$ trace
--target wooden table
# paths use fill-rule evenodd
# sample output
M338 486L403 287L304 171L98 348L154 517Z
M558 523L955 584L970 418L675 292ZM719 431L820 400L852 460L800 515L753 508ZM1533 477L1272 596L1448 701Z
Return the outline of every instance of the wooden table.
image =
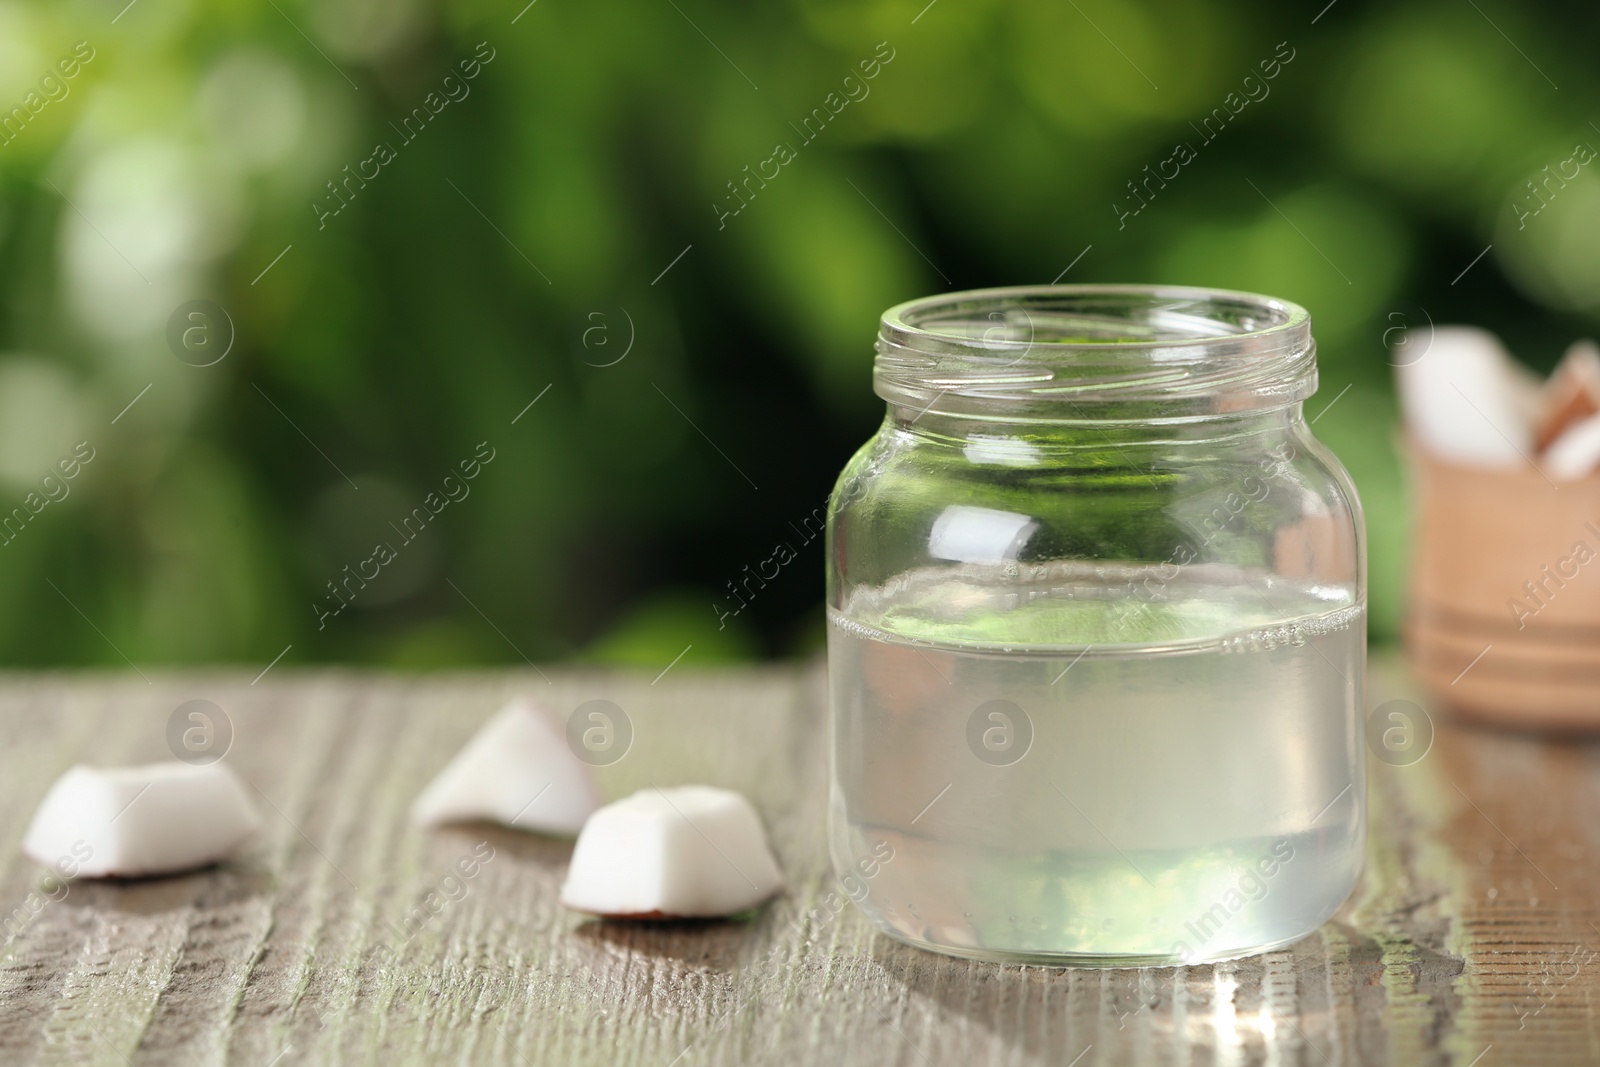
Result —
M662 678L577 671L415 676L277 670L254 686L247 675L10 675L0 686L0 926L0 1062L8 1064L620 1064L683 1067L708 1064L1249 1063L1551 1064L1600 1061L1596 848L1600 832L1600 745L1487 732L1437 716L1433 749L1409 767L1371 761L1371 841L1364 883L1337 919L1290 949L1227 965L1135 970L1058 969L980 964L929 955L878 936L854 910L825 910L823 679L816 666L708 673L679 668ZM610 797L650 785L704 780L743 789L764 813L792 888L750 922L618 926L580 919L556 905L570 845L481 825L420 833L404 814L417 790L510 692L540 694L563 713L592 698L614 700L633 720L633 748L599 775ZM30 814L52 779L75 760L112 764L169 758L165 730L174 707L199 697L225 708L236 732L226 760L257 790L268 828L246 855L210 871L128 883L50 884L18 850ZM1391 664L1374 670L1373 701L1408 695ZM494 854L469 880L456 875L456 862L486 841Z

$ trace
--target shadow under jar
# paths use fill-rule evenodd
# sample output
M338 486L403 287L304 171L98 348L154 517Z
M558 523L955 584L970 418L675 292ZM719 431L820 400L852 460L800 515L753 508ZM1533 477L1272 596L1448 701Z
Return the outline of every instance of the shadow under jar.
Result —
M874 389L889 405L884 425L843 470L829 509L827 578L832 765L829 839L835 868L859 906L889 935L924 948L982 959L1101 965L1196 963L1253 954L1303 938L1333 914L1358 880L1364 848L1365 559L1360 505L1346 471L1309 431L1301 404L1317 387L1309 313L1279 299L1221 291L1129 286L1060 286L966 292L913 301L883 314Z

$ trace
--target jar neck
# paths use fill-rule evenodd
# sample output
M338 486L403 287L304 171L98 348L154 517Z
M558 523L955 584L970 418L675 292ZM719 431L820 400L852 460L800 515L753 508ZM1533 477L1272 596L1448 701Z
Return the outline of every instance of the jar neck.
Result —
M888 404L885 425L894 432L933 446L945 445L989 456L1004 466L1008 459L1025 466L1030 456L1115 447L1125 449L1207 444L1216 445L1268 436L1297 435L1307 430L1301 401L1279 407L1182 420L1148 421L1043 420L969 416Z
M874 369L875 390L895 409L907 408L918 414L1032 425L1178 425L1295 408L1316 390L1316 368L1309 314L1299 306L1267 297L1226 291L1143 286L1043 286L955 293L901 304L883 314Z

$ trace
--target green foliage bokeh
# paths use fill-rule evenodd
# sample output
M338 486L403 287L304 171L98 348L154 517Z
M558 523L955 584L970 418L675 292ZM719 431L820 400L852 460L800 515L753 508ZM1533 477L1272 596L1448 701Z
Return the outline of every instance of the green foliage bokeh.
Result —
M1406 509L1387 344L1433 320L1483 323L1540 370L1593 325L1600 298L1600 179L1587 167L1545 204L1526 182L1600 138L1589 50L1600 16L1588 9L1445 2L1278 5L1252 0L871 0L455 3L368 0L0 4L0 109L19 108L0 140L0 512L22 505L81 440L95 456L0 547L0 655L11 665L242 662L343 660L414 666L579 658L657 665L801 653L819 640L822 553L805 532L841 465L882 416L869 382L876 315L890 304L938 290L1054 280L1144 281L1263 290L1311 308L1323 386L1306 410L1357 479L1369 523L1374 638L1396 634L1404 581ZM328 591L453 475L464 488L335 616ZM175 310L201 299L225 310L233 346L210 367L177 358L168 334ZM724 592L782 540L800 551L736 616ZM1174 178L1133 190L1183 142L1195 150ZM482 442L495 454L469 482L458 480Z

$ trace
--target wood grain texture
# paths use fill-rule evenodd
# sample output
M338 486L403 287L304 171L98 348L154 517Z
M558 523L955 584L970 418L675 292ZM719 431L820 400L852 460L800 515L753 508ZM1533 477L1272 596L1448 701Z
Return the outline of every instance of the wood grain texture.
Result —
M0 1062L8 1064L615 1064L675 1067L742 1064L1429 1064L1590 1063L1600 1061L1600 896L1593 887L1600 832L1600 742L1497 733L1433 715L1437 734L1426 758L1402 768L1371 760L1369 853L1363 884L1336 919L1291 948L1235 963L1183 968L1083 970L991 965L932 956L881 937L849 906L832 913L824 834L826 776L822 674L816 667L650 676L570 671L404 677L346 672L236 674L7 676L0 692ZM405 809L420 788L508 695L527 691L564 714L590 698L615 701L633 721L632 749L598 775L612 798L645 786L701 781L742 789L764 813L790 890L749 921L626 925L583 920L556 905L570 844L476 824L423 833L408 825ZM188 876L127 882L53 883L18 851L29 818L51 780L74 761L115 764L168 758L165 724L174 707L200 697L227 709L236 733L227 761L251 786L268 821L264 834L236 861ZM1415 696L1381 660L1372 679L1372 701ZM456 863L488 843L494 856L463 879Z

